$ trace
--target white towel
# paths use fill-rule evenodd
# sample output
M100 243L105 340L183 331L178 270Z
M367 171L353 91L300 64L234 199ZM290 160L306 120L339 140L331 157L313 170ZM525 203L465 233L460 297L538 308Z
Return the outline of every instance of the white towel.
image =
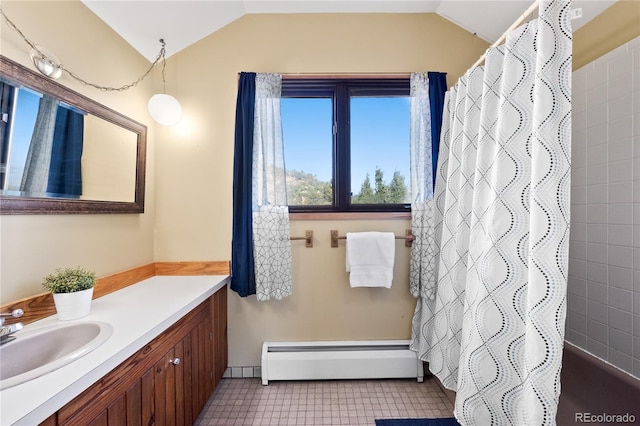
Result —
M394 259L395 255L395 234L388 232L363 232L359 233L346 233L346 260L347 272L350 272L350 283L351 287L383 287L390 288L392 284Z

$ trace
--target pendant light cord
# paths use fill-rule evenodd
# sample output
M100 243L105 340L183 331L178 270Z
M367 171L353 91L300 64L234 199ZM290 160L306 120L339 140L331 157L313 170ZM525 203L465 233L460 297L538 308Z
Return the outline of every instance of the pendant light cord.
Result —
M85 80L65 67L62 63L55 63L50 59L30 40L23 33L8 17L0 5L0 13L8 25L19 34L29 47L37 54L40 59L61 70L66 72L69 76L86 86L90 86L102 91L115 91L119 92L127 90L136 86L147 77L156 65L162 61L163 69L162 68L163 91L164 93L165 79L165 69L166 65L165 56L166 52L164 39L160 39L161 48L155 60L144 74L140 75L134 82L118 87L114 87L104 86L92 83Z

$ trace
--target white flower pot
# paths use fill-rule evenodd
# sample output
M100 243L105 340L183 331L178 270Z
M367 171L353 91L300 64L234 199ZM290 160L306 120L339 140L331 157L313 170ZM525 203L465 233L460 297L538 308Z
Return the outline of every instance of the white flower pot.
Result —
M93 292L93 288L71 293L53 293L54 302L60 320L72 320L84 317L89 314Z

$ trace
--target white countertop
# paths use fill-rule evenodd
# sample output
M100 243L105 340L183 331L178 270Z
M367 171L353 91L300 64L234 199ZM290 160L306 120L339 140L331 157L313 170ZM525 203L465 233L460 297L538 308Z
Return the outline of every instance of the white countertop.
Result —
M27 331L54 324L90 321L108 322L113 328L113 335L103 344L81 358L57 370L25 383L0 391L0 425L36 425L47 418L137 351L229 282L229 276L218 275L214 276L155 276L92 301L91 312L88 316L74 321L61 321L54 315L27 325L23 330Z

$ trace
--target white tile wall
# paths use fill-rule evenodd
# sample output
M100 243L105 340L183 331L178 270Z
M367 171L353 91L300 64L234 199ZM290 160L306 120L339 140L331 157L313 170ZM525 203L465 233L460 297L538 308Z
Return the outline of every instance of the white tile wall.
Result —
M571 227L566 334L567 340L585 349L595 355L640 378L640 38L636 38L573 73L573 105Z

